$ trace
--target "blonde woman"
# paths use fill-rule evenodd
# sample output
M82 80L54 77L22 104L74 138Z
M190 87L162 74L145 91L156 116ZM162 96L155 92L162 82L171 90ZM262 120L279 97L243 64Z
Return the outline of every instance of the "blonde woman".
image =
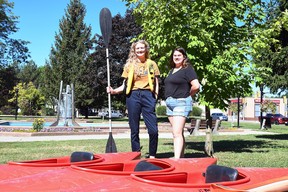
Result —
M148 131L149 137L149 158L155 158L157 152L158 140L158 130L157 119L155 111L155 107L158 93L159 89L158 78L160 74L158 67L156 63L150 59L149 48L149 44L144 40L140 40L131 44L129 56L123 70L122 77L125 79L123 83L120 87L114 89L111 87L107 87L107 92L111 94L118 94L124 92L126 93L126 105L128 112L128 116L131 133L131 143L132 151L141 151L139 133L140 118L141 112Z

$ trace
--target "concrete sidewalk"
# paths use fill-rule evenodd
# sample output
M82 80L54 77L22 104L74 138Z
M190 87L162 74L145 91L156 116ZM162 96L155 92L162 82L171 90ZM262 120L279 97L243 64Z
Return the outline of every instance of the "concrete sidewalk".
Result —
M23 142L44 141L51 141L72 140L77 140L98 139L108 139L108 133L102 134L104 133L100 134L94 133L96 134L74 135L68 135L38 136L33 136L21 135L14 136L7 134L2 133L2 135L0 131L0 142ZM220 130L216 136L219 135L241 135L254 134L261 135L274 134L276 133L272 133L263 131L258 131L246 129L237 129L239 130L227 131L228 130L222 131ZM130 137L130 131L123 133L113 133L113 138L116 139L129 139ZM172 133L170 132L159 132L159 138L165 138L172 139ZM142 133L140 133L140 138L148 138L148 134L147 131L142 131ZM185 131L185 137L192 137L194 136L190 135L188 131ZM201 136L205 135L205 131L199 131L199 136Z

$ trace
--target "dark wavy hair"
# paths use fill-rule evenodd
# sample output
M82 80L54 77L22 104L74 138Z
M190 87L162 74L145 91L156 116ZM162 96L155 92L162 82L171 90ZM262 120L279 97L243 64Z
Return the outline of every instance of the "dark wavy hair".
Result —
M188 57L186 52L184 48L180 47L178 47L174 49L171 54L170 57L169 64L170 62L170 67L173 68L175 67L175 64L173 60L173 55L175 51L177 51L183 54L184 58L183 62L182 67L185 68L190 64L191 66L191 64Z

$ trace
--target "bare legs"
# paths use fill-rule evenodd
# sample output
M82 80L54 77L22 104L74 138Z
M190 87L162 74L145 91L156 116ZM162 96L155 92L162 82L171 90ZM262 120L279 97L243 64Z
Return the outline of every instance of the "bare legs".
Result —
M174 146L174 158L179 158L184 157L185 141L184 132L184 128L186 120L186 117L180 116L169 116L168 118L172 127L173 140Z

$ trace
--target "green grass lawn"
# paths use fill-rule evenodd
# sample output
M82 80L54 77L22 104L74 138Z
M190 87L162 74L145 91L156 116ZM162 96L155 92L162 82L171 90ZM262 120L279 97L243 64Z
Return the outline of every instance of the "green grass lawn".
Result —
M288 167L287 155L288 149L288 126L280 125L272 125L272 129L264 130L267 132L273 132L278 134L272 135L233 135L227 136L213 135L213 144L215 157L218 158L218 164L233 167ZM67 141L49 141L27 142L0 142L0 163L6 163L9 161L14 161L29 160L63 156L68 156L75 151L87 151L95 153L105 153L105 151L108 135L106 140L89 140ZM194 158L207 157L204 152L205 138L204 136L188 136L186 139L186 143L185 158ZM159 139L157 158L166 158L173 157L173 143L172 139ZM118 152L126 152L130 151L130 139L115 139ZM240 129L247 129L260 130L259 123L244 123L240 122ZM148 151L148 139L141 139L141 145L143 145L142 154L142 158ZM236 128L231 128L231 122L222 122L221 127L225 129L238 129Z

